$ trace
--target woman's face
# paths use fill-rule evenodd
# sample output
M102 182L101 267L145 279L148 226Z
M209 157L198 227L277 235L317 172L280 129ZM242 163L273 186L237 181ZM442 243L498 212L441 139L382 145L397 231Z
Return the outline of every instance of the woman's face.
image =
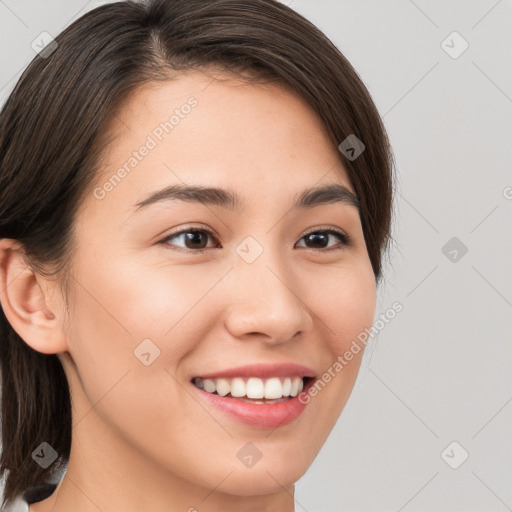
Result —
M66 332L67 353L61 353L73 396L73 454L82 466L113 467L116 472L164 477L239 496L274 492L297 481L311 464L347 402L359 369L362 350L340 371L331 370L359 333L373 324L377 288L356 206L334 194L310 195L315 201L293 206L305 190L336 184L354 193L336 146L331 143L319 118L295 93L276 85L248 85L236 79L216 81L200 73L188 73L171 82L153 84L131 97L111 126L116 137L106 152L101 174L77 215L75 229L77 252L71 274L73 312ZM290 390L284 378L309 374L321 380L330 367L332 376L304 406L297 398L275 403L252 403L198 389L191 379L230 371L230 378L220 382L220 390L241 389L255 397L261 385L277 395ZM158 193L174 186L219 188L225 191L198 196ZM326 233L327 228L349 236L349 246L335 233ZM224 200L228 193L240 198L236 206ZM237 367L260 365L244 372Z

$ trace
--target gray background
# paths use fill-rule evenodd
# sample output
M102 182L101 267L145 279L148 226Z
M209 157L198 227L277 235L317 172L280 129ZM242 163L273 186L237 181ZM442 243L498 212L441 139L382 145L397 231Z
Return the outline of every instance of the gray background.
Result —
M404 308L370 343L353 394L327 442L296 489L296 510L311 512L352 511L474 511L499 512L512 509L512 391L511 378L512 346L512 239L511 235L512 205L511 140L512 124L512 4L510 0L451 1L417 0L283 0L316 24L332 39L358 71L372 95L388 129L397 162L397 194L395 200L394 245L378 297L377 316L398 300ZM79 0L55 1L0 0L0 101L1 105L34 54L30 44L43 30L56 35L75 18L103 2ZM457 30L470 47L454 59L442 47L457 53L463 41L448 35ZM461 461L465 451L470 456L458 467Z

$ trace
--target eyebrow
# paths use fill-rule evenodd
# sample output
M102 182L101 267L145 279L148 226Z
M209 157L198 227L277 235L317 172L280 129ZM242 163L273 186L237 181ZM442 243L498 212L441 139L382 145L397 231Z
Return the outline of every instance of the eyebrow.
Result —
M241 214L245 207L245 202L235 191L213 187L176 184L152 193L145 199L135 204L135 211L139 210L153 204L165 201L181 200L187 202L194 202L223 207ZM358 197L345 186L338 184L329 184L304 190L294 201L291 209L307 209L320 205L340 203L355 207L359 213L360 205Z

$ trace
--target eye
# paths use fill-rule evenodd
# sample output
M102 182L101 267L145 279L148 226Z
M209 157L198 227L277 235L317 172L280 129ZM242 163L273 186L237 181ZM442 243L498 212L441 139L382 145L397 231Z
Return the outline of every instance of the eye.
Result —
M322 245L329 240L329 236L332 235L336 236L340 241L340 247L335 246L327 247L320 247L320 250L328 251L341 249L347 246L351 246L351 239L348 235L341 231L331 228L325 229L319 229L310 232L303 236L300 240L306 240L314 244L318 244Z
M185 252L191 251L200 253L205 252L204 242L207 241L208 236L212 237L216 240L214 233L209 229L205 227L195 228L190 227L169 235L159 242L167 245L172 240L180 238L185 242ZM173 243L168 245L174 245ZM182 251L183 249L177 249Z
M173 246L170 242L180 239L185 243L185 248L177 246L177 250L187 252L193 252L200 253L204 252L209 248L204 245L208 243L208 236L217 241L216 235L209 229L205 227L191 227L181 230L175 233L171 233L159 242L164 245ZM343 232L332 228L317 229L306 234L301 239L313 244L313 247L305 246L308 248L318 249L322 251L338 250L351 245L351 238ZM340 240L339 244L332 246L323 247L324 244L329 241L329 236L334 236Z

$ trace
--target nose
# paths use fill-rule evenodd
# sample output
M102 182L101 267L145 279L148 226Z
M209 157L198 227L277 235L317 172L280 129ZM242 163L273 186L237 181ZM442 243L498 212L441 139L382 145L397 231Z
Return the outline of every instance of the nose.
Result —
M306 279L299 281L292 275L290 270L284 270L284 264L277 266L274 259L261 258L250 264L239 262L229 274L227 286L231 288L227 295L229 302L225 312L225 326L231 335L239 339L258 339L267 344L281 344L293 339L300 334L305 334L311 329L313 322L309 307L301 298L301 291L304 286L312 286Z

